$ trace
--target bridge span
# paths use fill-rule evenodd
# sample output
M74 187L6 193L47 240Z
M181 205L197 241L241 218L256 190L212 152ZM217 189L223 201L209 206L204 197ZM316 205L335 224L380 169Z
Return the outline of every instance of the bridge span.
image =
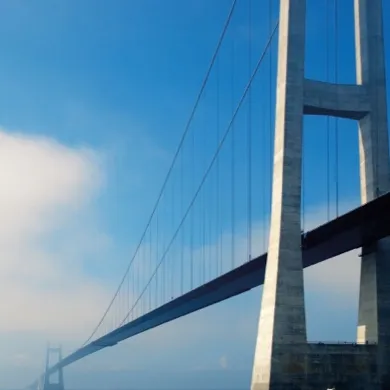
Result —
M126 324L98 339L82 347L64 358L47 370L47 376L85 357L105 348L113 346L122 341L163 324L243 293L263 284L267 259L266 253L171 301L148 313ZM303 266L306 268L347 252L362 247L369 248L379 240L390 235L390 192L302 235L302 248ZM36 382L31 387L36 387Z

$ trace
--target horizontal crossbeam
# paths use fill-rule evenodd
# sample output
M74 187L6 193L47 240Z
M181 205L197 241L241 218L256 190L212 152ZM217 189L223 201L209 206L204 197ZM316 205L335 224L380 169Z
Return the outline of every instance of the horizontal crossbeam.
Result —
M317 115L330 116L358 120L362 119L370 111L369 101L366 87L362 85L356 85L338 84L307 79L304 79L304 114L309 115Z

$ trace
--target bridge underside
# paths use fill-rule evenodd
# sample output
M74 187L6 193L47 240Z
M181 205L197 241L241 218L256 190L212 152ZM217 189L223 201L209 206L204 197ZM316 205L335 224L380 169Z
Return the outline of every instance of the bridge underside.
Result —
M102 349L116 344L121 341L178 318L245 292L264 283L265 269L267 257L266 253L229 272L173 300L79 349L49 369L49 373L53 372ZM304 267L308 267L349 251L363 246L367 248L378 240L390 235L390 192L380 197L302 235L303 261Z

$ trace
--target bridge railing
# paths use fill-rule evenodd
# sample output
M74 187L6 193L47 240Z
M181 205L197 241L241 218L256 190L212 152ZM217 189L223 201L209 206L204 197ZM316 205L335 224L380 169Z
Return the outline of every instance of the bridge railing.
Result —
M319 345L323 344L330 345L376 345L379 343L375 342L372 342L368 341L364 342L354 341L353 342L347 341L308 341L308 344L315 344Z

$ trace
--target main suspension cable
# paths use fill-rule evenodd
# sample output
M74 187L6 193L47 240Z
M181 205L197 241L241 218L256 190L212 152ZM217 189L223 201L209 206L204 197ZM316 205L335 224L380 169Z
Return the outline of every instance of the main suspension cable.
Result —
M231 129L237 115L249 91L253 81L268 50L279 25L279 20L278 20L270 36L251 76L246 86L237 106L225 132L211 160L211 161L204 174L201 181L178 226L155 269L148 282L144 288L130 311L123 320L120 326L124 324L139 301L142 297L165 258L185 221L202 188L220 152Z
M173 159L160 191L145 228L142 234L138 244L121 281L114 295L102 317L88 338L84 343L83 346L87 344L92 338L94 336L107 315L115 300L136 257L152 221L163 194L167 185L168 181L171 176L172 172L189 130L202 97L208 81L216 59L218 55L235 10L236 6L238 0L233 0L221 34L207 71L189 118L186 125Z

